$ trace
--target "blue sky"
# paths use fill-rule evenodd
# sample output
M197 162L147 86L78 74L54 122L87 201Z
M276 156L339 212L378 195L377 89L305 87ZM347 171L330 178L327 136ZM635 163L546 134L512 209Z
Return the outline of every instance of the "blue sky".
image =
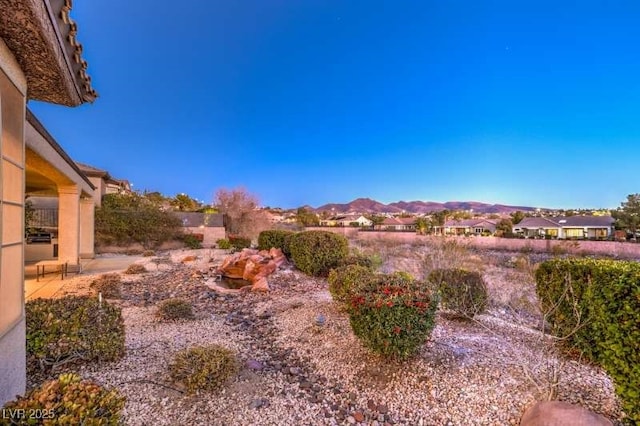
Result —
M616 207L630 193L640 192L639 154L640 130L640 3L635 1L498 1L194 0L74 2L74 15L94 86L101 95L94 104L73 109L34 102L29 106L73 158L110 171L114 177L130 179L136 189L158 191L168 195L184 192L210 203L217 188L244 186L266 205L288 207L350 201L357 197L370 197L386 203L401 200L466 200L545 207Z

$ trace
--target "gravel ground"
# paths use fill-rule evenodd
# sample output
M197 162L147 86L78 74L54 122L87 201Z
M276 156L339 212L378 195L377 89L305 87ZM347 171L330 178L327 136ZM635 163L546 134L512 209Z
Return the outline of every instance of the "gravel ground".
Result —
M218 295L205 286L209 266L219 260L221 253L195 252L196 261L183 263L185 252L163 257L160 269L152 258L144 261L151 272L138 276L124 276L123 299L115 302L122 306L125 321L127 354L120 362L80 368L79 373L106 385L117 387L127 398L124 416L128 425L283 425L287 424L324 425L360 424L365 425L516 425L527 405L540 398L549 390L547 375L560 363L558 399L580 404L619 422L621 414L610 380L599 368L557 359L539 332L499 315L488 314L473 322L458 322L440 314L430 340L415 359L401 365L381 359L363 348L350 329L348 318L331 300L325 280L307 277L287 266L268 279L273 290L266 294ZM166 367L176 352L187 347L213 343L222 344L236 351L244 367L236 378L221 392L186 395L178 385L171 383ZM192 300L196 311L195 321L159 322L154 316L156 302L169 297L183 297ZM78 290L87 291L84 284Z

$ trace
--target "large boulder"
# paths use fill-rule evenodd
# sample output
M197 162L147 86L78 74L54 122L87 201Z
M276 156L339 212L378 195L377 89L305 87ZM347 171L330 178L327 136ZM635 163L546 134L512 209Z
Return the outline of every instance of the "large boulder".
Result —
M287 259L280 249L262 250L243 249L241 252L233 254L224 259L220 267L218 268L217 273L229 278L240 278L252 283L251 291L265 291L269 290L267 277L277 269Z
M535 404L526 410L521 419L520 426L613 426L612 422L603 416L595 413L577 405L559 401L542 401Z

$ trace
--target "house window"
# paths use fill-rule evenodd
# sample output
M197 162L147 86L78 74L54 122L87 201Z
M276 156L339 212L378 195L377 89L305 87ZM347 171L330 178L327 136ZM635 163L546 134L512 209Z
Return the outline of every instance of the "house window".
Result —
M552 237L557 237L558 235L558 229L546 229L545 231L545 235Z
M474 228L474 232L477 234L481 234L484 230L484 228Z
M569 238L582 238L584 235L584 230L581 228L569 228L565 230L566 237Z
M595 236L598 238L604 238L608 236L608 230L604 228L599 228L595 229Z

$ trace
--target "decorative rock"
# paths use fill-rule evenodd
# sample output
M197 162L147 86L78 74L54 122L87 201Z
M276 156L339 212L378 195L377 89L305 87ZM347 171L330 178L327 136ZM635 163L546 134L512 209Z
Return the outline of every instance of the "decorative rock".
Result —
M535 404L525 411L520 422L520 426L554 426L569 425L592 426L613 426L612 422L603 416L590 411L580 406L559 401L543 401Z
M367 408L370 410L374 411L377 410L377 406L375 402L372 400L368 400L367 404Z
M247 368L251 370L262 371L260 370L264 369L264 365L260 362L256 360L250 359L251 360L247 360L246 365Z
M350 424L355 424L356 422L355 418L352 416L348 416L347 418L347 422Z
M356 411L353 415L354 419L358 422L360 422L364 421L364 416L362 412L358 411Z

